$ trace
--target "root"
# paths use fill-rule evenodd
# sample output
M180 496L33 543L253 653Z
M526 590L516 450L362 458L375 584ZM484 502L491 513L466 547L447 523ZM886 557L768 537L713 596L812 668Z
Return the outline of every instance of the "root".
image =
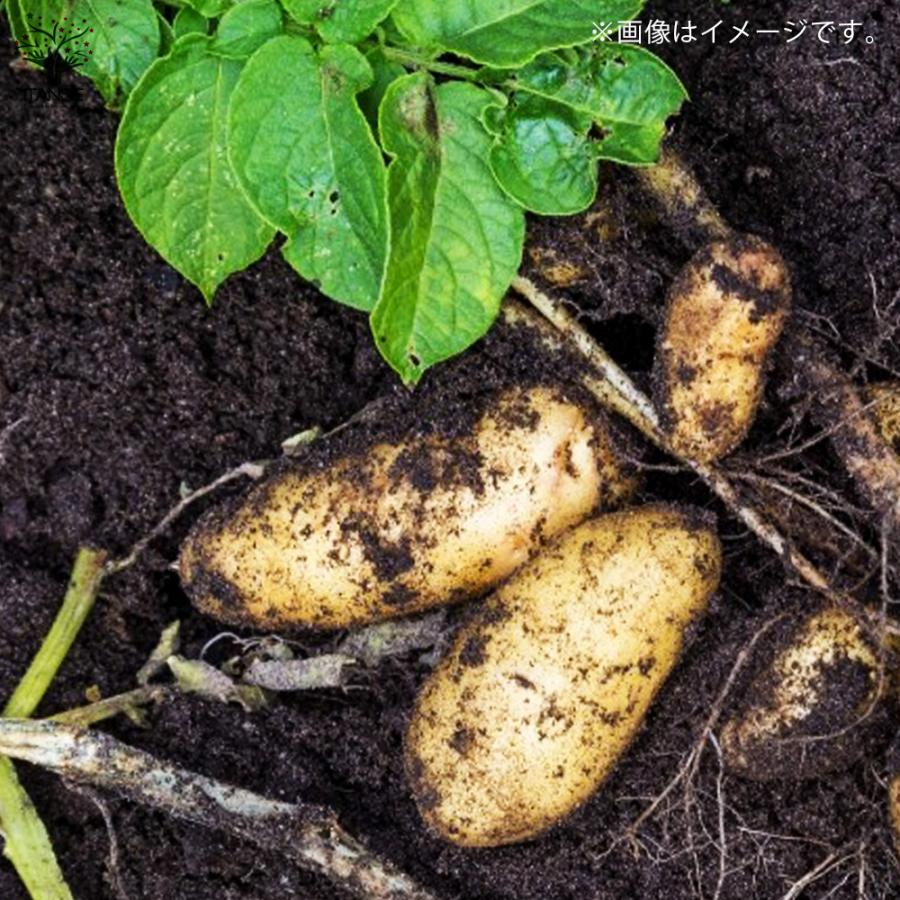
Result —
M714 735L714 731L724 711L726 701L739 675L752 656L755 648L761 639L777 624L785 618L784 614L772 618L762 625L738 654L732 667L719 693L714 702L709 715L692 749L683 761L673 777L664 788L631 824L623 836L634 847L638 846L637 835L643 825L654 816L660 807L679 785L684 785L685 793L685 804L689 802L691 786L700 766L707 742L714 742L717 753L721 758L721 752Z
M119 862L119 850L118 839L110 810L107 804L95 791L83 786L78 787L73 786L74 790L89 799L98 809L106 827L109 843L108 874L109 881L118 900L131 900L122 880Z
M132 566L151 543L166 532L182 513L197 501L221 487L233 481L243 478L257 480L263 476L269 463L265 461L244 463L225 473L210 483L192 492L175 505L160 521L154 528L135 543L127 555L120 559L111 561L106 565L105 574L110 575L118 573Z
M54 723L8 719L0 721L0 753L56 772L67 779L111 790L133 801L252 843L264 851L276 853L302 867L320 873L356 897L366 900L435 900L435 896L390 864L382 861L340 827L330 810L307 804L291 804L270 799L163 762L106 735L67 727Z

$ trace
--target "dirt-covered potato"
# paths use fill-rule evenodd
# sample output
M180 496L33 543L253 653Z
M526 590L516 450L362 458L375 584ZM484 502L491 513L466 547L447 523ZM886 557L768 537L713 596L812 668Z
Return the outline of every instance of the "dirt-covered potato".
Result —
M872 385L868 391L867 400L873 404L871 408L873 417L883 437L893 448L896 452L900 453L900 382L893 381Z
M888 809L894 836L894 845L897 854L900 858L900 733L895 738L888 754L888 769L890 778L888 784Z
M830 608L812 615L777 653L772 663L752 684L742 712L725 724L720 737L725 762L731 771L755 780L815 778L853 763L865 747L865 741L882 688L878 655L853 617L839 609Z
M686 627L703 612L720 576L720 545L701 514L656 506L601 516L566 533L499 588L457 636L450 652L424 685L411 718L406 745L407 770L419 809L430 828L449 841L466 846L496 846L533 838L571 812L602 783L636 733L653 698L678 659Z
M339 628L409 613L485 592L522 564L543 541L628 495L634 485L617 461L604 421L550 390L539 388L528 391L514 390L501 396L468 436L449 438L422 436L397 444L379 444L366 453L349 456L320 471L286 468L255 488L239 504L213 512L198 523L181 550L180 577L198 608L223 621L265 627Z
M708 245L692 257L672 286L658 349L655 377L658 404L673 447L680 456L709 463L732 451L742 440L753 422L763 388L767 359L780 335L789 311L791 298L790 276L783 260L773 248L757 238L742 236Z

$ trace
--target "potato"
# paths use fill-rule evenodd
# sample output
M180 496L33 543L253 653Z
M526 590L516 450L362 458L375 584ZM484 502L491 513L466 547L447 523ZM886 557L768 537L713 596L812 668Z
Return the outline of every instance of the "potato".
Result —
M181 579L198 608L223 621L263 628L295 627L336 629L401 615L480 594L504 579L550 537L627 496L634 485L616 459L604 421L545 387L504 393L469 435L454 439L423 435L398 444L381 443L366 453L343 458L321 472L292 466L276 473L235 506L213 512L196 526L181 550Z
M743 440L753 421L763 389L767 358L780 336L789 311L791 295L790 277L785 263L774 249L757 238L744 236L713 243L699 251L682 271L670 290L665 323L659 340L655 377L658 404L674 451L684 458L706 463L726 455Z
M882 683L878 655L853 617L837 608L828 608L809 617L789 642L776 655L772 663L751 686L744 711L725 724L720 737L725 763L733 772L758 781L814 778L852 764L865 748L866 726L873 721L871 714L880 698Z
M890 775L888 786L888 801L890 818L893 830L895 851L900 858L900 734L895 739L888 755L888 768Z
M678 659L685 629L703 612L720 576L719 540L700 515L657 505L592 519L565 534L498 589L456 637L451 650L421 689L406 738L406 767L418 807L428 826L443 838L463 846L498 846L535 837L571 812L598 788L634 737L653 698Z
M876 384L871 386L867 393L867 401L874 404L870 409L881 434L887 443L891 445L896 452L900 453L900 382L895 381Z

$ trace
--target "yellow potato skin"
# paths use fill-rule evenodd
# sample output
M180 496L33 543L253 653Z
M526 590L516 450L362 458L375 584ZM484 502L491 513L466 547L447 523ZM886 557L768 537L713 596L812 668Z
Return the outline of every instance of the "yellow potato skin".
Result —
M895 452L900 453L900 382L893 381L871 385L868 391L867 401L873 404L871 408L872 415L883 437L893 448Z
M750 688L750 696L757 701L725 724L720 737L724 760L731 771L760 782L778 778L798 779L816 777L850 762L859 753L860 718L871 712L883 689L878 656L854 618L838 608L829 608L811 615ZM803 742L802 738L821 734L834 735L834 739ZM827 716L809 729L812 715Z
M888 791L889 813L893 831L895 851L900 858L900 773L895 773L892 777L888 785Z
M468 847L498 846L534 838L571 812L599 788L635 735L650 704L680 655L684 631L705 609L720 576L721 550L715 533L689 514L669 507L653 506L597 517L570 530L502 585L458 634L451 650L423 686L412 714L406 740L406 767L418 807L428 826L445 840Z
M617 461L604 423L548 388L505 392L469 435L459 438L417 437L399 445L378 444L365 455L345 458L321 471L283 470L252 491L236 508L214 512L195 527L181 550L181 579L197 607L221 621L264 628L341 628L402 615L483 593L515 570L547 539L629 494L634 485Z
M684 268L670 291L665 323L659 342L655 377L659 402L673 449L680 456L707 464L727 454L741 442L752 424L762 392L768 355L780 336L790 308L791 290L789 272L779 253L758 238L743 236L705 246Z

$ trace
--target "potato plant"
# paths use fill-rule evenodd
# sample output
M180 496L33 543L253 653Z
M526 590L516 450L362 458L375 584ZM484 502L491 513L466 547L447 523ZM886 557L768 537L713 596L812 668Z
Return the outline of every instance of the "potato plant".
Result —
M221 281L250 265L277 239L286 262L329 297L369 314L376 346L406 383L416 382L428 367L465 349L488 331L521 261L526 211L560 216L588 208L596 195L598 159L643 166L656 161L667 118L678 110L687 94L672 70L642 48L593 39L595 23L628 20L640 11L644 0L506 0L494 3L424 0L185 0L8 0L6 5L14 36L25 44L40 21L70 16L96 25L90 58L83 68L111 106L124 108L116 144L116 173L125 208L146 240L211 302Z

